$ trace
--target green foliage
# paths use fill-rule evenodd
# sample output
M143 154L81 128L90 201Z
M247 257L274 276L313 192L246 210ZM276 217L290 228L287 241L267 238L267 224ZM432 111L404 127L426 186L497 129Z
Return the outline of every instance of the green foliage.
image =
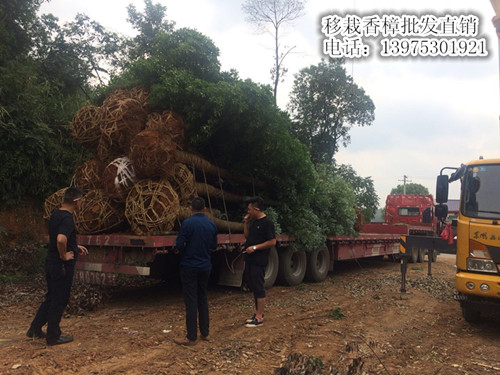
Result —
M321 368L325 367L323 361L319 358L317 357L312 356L308 357L308 363L312 365L313 366Z
M323 233L329 235L350 234L354 234L354 224L356 220L355 205L355 196L353 191L349 184L342 178L334 175L332 168L326 165L317 165L316 168L318 175L318 181L311 205L314 211L318 213Z
M327 314L328 317L331 318L338 320L340 320L345 316L340 307L338 307L334 309L329 310Z
M335 167L335 173L345 180L353 189L355 196L355 206L362 211L364 218L367 223L373 219L378 208L379 200L375 190L373 181L370 176L364 178L357 175L351 165L341 165Z
M166 7L158 3L153 5L152 0L144 0L145 6L144 13L139 13L134 5L130 4L127 9L128 11L128 18L127 20L138 32L137 36L130 42L130 59L134 60L140 57L151 55L153 52L152 50L155 38L159 32L170 32L173 30L175 23L165 20L166 12Z
M354 125L361 126L369 126L373 123L375 106L369 96L365 94L364 90L355 84L352 77L347 74L342 61L332 60L302 69L296 76L290 100L289 108L294 121L292 131L308 148L314 163L330 163L341 145L347 146L350 141L349 131Z
M430 194L428 189L424 186L420 184L416 183L407 183L406 186L406 194L419 194L426 195ZM404 186L401 184L391 190L390 194L403 194L404 190Z

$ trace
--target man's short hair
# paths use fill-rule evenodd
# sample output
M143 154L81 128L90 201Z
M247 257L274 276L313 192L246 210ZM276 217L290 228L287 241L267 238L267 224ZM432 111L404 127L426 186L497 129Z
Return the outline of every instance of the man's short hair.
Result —
M196 197L192 200L191 204L191 208L195 211L202 211L205 207L205 200L201 197Z
M247 203L252 205L252 206L261 210L265 209L264 208L264 200L263 198L259 196L257 196L247 199Z
M63 202L66 204L72 204L83 196L83 192L79 189L75 187L70 187L65 190Z

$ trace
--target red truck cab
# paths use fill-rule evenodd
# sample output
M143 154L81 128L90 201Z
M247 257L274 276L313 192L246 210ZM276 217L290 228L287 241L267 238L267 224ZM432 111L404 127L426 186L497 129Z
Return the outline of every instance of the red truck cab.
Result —
M412 194L392 194L387 196L385 212L385 222L389 224L408 224L410 227L410 234L416 234L429 231L435 231L437 221L434 215L434 200L432 195Z

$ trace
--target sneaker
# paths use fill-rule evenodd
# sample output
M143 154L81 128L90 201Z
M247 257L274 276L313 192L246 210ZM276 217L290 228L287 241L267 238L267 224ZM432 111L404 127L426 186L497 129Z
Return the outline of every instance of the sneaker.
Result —
M262 321L258 321L255 317L251 322L246 324L245 326L251 328L255 327L259 327L263 325L264 322Z
M46 334L40 329L41 330L35 330L31 328L29 328L26 334L27 337L35 339L39 339L46 338Z
M210 339L208 335L207 336L201 335L200 336L201 340L206 341L210 341Z
M246 319L245 324L251 323L255 318L256 316L256 314L252 314L254 315L250 318L248 319ZM264 319L264 314L262 316Z

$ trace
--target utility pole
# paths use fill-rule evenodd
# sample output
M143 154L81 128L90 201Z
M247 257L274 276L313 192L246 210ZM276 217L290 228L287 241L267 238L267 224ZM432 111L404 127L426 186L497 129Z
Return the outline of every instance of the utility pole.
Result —
M407 182L411 182L405 174L403 177L403 180L399 180L397 181L403 182L403 194L406 194L406 184Z

